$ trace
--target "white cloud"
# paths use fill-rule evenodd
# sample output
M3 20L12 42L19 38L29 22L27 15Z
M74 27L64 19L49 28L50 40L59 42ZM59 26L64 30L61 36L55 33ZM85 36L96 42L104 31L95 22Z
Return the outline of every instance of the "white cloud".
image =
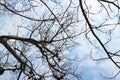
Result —
M0 29L1 27L0 31L0 35L14 34L16 34L17 30L17 26L15 25L19 24L19 19L18 21L17 17L11 17L11 18L7 16L3 16L2 18L1 16L0 23L1 21Z

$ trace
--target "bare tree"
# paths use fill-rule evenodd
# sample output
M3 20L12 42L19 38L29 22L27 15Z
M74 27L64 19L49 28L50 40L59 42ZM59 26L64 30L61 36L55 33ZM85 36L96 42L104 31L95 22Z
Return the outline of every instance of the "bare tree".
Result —
M6 71L11 71L16 72L17 76L17 80L25 79L36 80L47 80L51 79L62 80L62 79L66 80L77 79L81 79L81 74L78 73L77 68L79 68L77 65L71 64L76 62L76 58L74 59L69 59L66 55L66 51L70 48L75 46L73 45L77 45L76 40L77 39L81 38L80 35L85 35L86 38L93 47L101 51L101 54L105 55L104 57L97 59L93 57L93 53L91 50L91 58L96 61L105 60L111 60L111 62L118 68L118 72L112 77L108 77L110 78L114 78L119 75L120 71L120 64L119 60L120 52L120 48L118 45L117 47L113 45L113 42L116 46L120 42L118 33L119 33L120 16L119 11L120 7L119 4L120 4L119 0L93 0L93 2L88 0L80 0L76 1L70 0L0 0L0 13L1 17L4 16L13 16L19 18L18 23L22 23L21 24L17 26L17 33L13 35L0 35L1 52L0 57L0 75L1 75ZM24 35L20 34L21 30ZM93 43L97 40L97 44ZM114 41L117 39L119 41Z
M74 71L71 64L71 66L67 66L71 60L70 60L65 57L65 53L69 48L69 47L73 45L75 37L81 34L83 32L76 32L77 25L75 24L79 22L77 18L77 7L73 8L74 9L70 8L73 4L70 0L68 5L64 7L60 1L54 0L49 1L37 0L0 0L0 6L1 16L8 15L12 16L16 16L21 19L21 25L19 25L17 30L17 34L13 35L0 35L0 42L2 50L1 49L0 60L0 72L1 76L5 71L10 71L17 72L17 80L23 79L38 80L47 80L52 78L53 79L59 80L64 79L69 79L71 75L76 78L80 80L81 76L77 76L75 70ZM20 35L20 31L23 29L25 30L24 35L25 36Z
M120 3L119 0L93 0L96 2L94 3L90 3L86 0L79 0L79 6L82 12L83 18L84 16L85 23L87 27L86 32L86 34L85 34L88 41L97 49L101 49L102 53L100 54L105 54L107 55L101 58L97 59L93 58L91 53L91 58L96 61L105 60L111 60L113 63L118 69L118 71L114 76L110 77L104 77L107 78L114 78L118 76L120 72L120 64L119 60L120 56L120 48L117 43L119 43L120 39L115 37L118 36L117 30L119 30L120 28L119 29L120 24L119 21L120 23L120 18L119 13L120 13L119 9L120 11L120 5L119 7ZM90 34L92 34L99 44L95 45L90 36ZM119 41L114 41L117 39ZM97 20L96 18L97 16ZM96 7L98 8L95 8Z

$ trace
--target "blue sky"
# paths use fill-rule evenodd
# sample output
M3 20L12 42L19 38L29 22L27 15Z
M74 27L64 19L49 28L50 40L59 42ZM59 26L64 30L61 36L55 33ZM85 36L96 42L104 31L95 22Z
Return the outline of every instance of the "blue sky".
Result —
M83 73L83 75L82 79L85 80L108 80L101 77L100 74L101 74L106 77L111 76L113 76L116 72L117 74L118 69L116 67L110 60L94 61L90 58L90 53L92 53L94 58L98 58L97 59L102 57L106 57L106 55L99 44L90 32L88 35L90 38L90 39L95 46L99 47L100 48L96 48L90 44L88 40L86 39L84 34L75 39L75 40L81 44L75 46L71 48L65 52L69 58L73 58L77 56L77 57L79 61L79 71ZM6 16L0 17L0 35L6 35L10 34L12 35L16 35L17 31L18 25L21 25L22 23L18 17L18 16L11 16L4 15ZM92 15L89 17L95 20L90 22L97 26L98 25L105 21L105 18L109 18L108 17L105 10L101 9L100 4L96 1L98 0L91 0L93 1L88 1L88 4L91 12L93 12L98 13L100 9L102 12L100 14L96 15ZM120 25L118 25L118 26L112 33L111 38L112 36L112 41L108 44L106 46L109 51L115 52L115 51L120 49L120 45L119 47L120 41L120 37L119 32L120 34ZM13 77L13 73L5 72L3 76L2 74L0 77L0 80L9 80L13 78L15 79L16 76L14 76ZM112 14L111 12L111 17L114 19L108 19L107 24L113 23L118 21L118 17L114 17L115 16L117 12L115 7L112 8L115 10ZM104 34L98 31L96 31L97 34L100 38L105 43L109 37L108 35L104 35ZM19 35L22 36L26 34L24 33L26 30L22 28L21 27ZM120 79L120 75L119 75L115 78L109 80L118 80ZM112 26L108 27L105 27L104 30L112 29L114 27ZM84 29L86 28L80 27L80 29ZM40 11L43 11L44 13L44 8ZM120 60L119 58L116 58L116 60ZM82 26L84 23L84 22L80 25ZM63 0L64 2L68 0ZM65 7L66 4L63 3ZM76 2L73 3L77 3L77 0ZM50 3L49 5L51 5Z

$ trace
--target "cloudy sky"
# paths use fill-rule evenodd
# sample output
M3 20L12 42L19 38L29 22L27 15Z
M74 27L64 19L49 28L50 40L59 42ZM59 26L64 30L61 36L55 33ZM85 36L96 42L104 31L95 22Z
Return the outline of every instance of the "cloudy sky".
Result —
M107 56L97 41L90 32L88 35L89 35L90 39L95 46L99 47L97 48L96 48L92 45L90 43L86 38L84 34L83 34L75 40L77 41L81 44L79 45L74 47L66 52L70 54L68 55L70 58L74 57L78 56L77 57L79 61L79 71L83 73L83 80L109 80L104 78L103 78L100 76L107 77L111 77L117 73L118 72L118 68L109 60L93 61L90 56L92 53L93 58L100 59L98 58L103 58ZM88 15L90 16L89 18L94 20L90 22L96 26L98 26L106 20L104 19L108 19L106 23L107 24L115 24L117 23L119 19L117 15L118 11L112 4L111 6L113 10L113 12L110 12L109 10L111 18L111 20L103 7L101 7L101 4L96 1L98 0L88 0L86 4L87 4L89 9L91 10L89 11L95 13L99 13L100 10L101 12L101 13L97 15ZM17 33L18 25L20 25L22 24L18 16L11 16L5 15L1 17L0 18L0 35L9 35L7 34L16 35ZM116 25L119 26L113 30L111 37L112 37L112 41L108 44L106 46L108 50L114 52L120 49L120 45L119 47L120 41L120 34L119 36L120 30L120 25ZM2 74L0 77L0 80L11 80L13 78L17 77L9 74L13 74L14 73L5 72L3 76ZM102 33L98 31L95 31L100 38L103 42L104 44L109 38L109 36ZM25 30L23 29L19 29L21 30L19 34L20 36L25 34ZM107 30L114 28L112 27L114 26L108 26L110 27L105 27L102 29ZM120 78L120 74L115 78L110 80L119 80ZM75 0L77 1L73 3L78 3L78 0ZM62 0L66 3L67 0ZM119 60L120 60L120 59L116 58ZM51 5L50 3L49 5ZM105 5L107 5L106 3ZM119 3L120 5L120 2Z

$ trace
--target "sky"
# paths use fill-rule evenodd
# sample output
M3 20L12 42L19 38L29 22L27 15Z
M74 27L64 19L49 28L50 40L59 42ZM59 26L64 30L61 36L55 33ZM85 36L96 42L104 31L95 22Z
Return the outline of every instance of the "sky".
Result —
M95 44L95 46L100 47L96 49L94 46L92 46L86 38L84 34L80 36L76 39L80 44L66 51L66 53L68 53L67 57L72 58L76 57L76 55L79 61L79 64L76 66L79 66L78 72L79 71L83 73L82 76L83 76L82 79L85 80L107 80L109 79L102 78L101 75L104 77L113 76L116 72L117 74L118 68L109 60L93 61L90 56L91 52L93 57L99 59L97 58L106 57L106 55L103 50L100 46L96 39L95 39L91 33L88 34L88 35L93 44ZM17 33L18 26L22 24L22 23L18 17L19 16L11 16L5 15L1 17L0 18L0 35L8 35L8 34L12 35L16 35ZM102 12L98 15L90 15L91 23L95 25L96 26L100 25L102 23L109 17L105 10L101 8L99 2L98 4L97 0L91 0L87 2L88 7L90 10L90 12L97 13L99 13L100 10ZM115 52L115 51L120 49L120 46L118 45L120 42L120 34L119 36L120 30L120 25L116 25L119 27L116 27L114 31L112 33L111 38L112 36L112 41L108 44L106 46L109 51ZM113 23L113 24L117 23L118 19L117 12L116 8L112 5L113 9L113 13L112 11L111 14L112 19L108 19L108 22L107 20L106 24L110 24ZM0 80L9 80L14 78L14 80L16 76L10 75L14 73L5 72L4 74L0 76ZM101 40L102 38L103 42L104 44L108 38L109 40L109 36L107 35L105 35L98 31L95 31L100 38ZM21 28L20 31L19 36L22 36L26 33L22 33L26 31L26 30ZM105 30L107 30L111 29L115 26L111 26L109 28L108 26L103 28ZM119 80L120 78L120 74L115 78L109 80ZM116 60L120 60L119 58L116 58ZM77 1L73 3L79 3ZM63 0L64 2L68 0ZM50 3L49 5L51 5ZM93 22L92 20L93 18Z

